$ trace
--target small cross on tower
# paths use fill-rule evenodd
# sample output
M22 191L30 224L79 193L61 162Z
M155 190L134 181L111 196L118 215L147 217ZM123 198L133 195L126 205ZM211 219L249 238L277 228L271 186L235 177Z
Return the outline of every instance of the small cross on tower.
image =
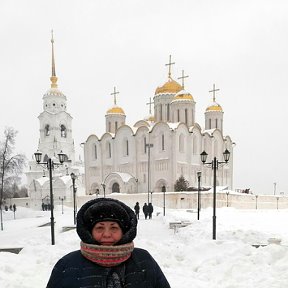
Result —
M190 77L187 75L184 76L184 70L182 70L182 76L177 79L182 79L182 87L184 90L184 79Z
M117 102L116 99L116 95L119 94L119 91L116 91L116 87L114 85L114 92L113 92L109 95L113 95L114 97L114 104L116 107Z
M151 101L151 96L149 99L149 102L145 104L148 105L149 105L149 113L151 116L152 112L151 108L152 104L153 104L155 103Z
M213 88L210 92L209 90L209 93L213 92L213 102L215 102L215 92L220 91L220 89L215 89L215 84L213 84Z
M171 66L175 64L175 62L171 62L171 55L169 55L169 63L165 64L165 66L169 66L168 74L168 78L171 79Z

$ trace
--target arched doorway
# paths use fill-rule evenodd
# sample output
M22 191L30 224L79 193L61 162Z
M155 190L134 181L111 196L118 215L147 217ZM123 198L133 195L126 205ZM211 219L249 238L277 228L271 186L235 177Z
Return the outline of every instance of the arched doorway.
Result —
M112 186L112 194L113 192L120 193L120 187L118 183L116 181Z

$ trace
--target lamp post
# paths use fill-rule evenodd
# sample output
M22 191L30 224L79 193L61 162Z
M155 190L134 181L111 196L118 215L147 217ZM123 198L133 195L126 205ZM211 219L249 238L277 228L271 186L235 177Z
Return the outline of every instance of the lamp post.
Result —
M257 206L258 199L258 195L255 195L256 203L256 207L255 207L257 211L258 205Z
M74 226L76 223L76 190L77 192L75 185L75 181L77 178L77 176L72 172L70 175L72 180L73 192L73 199L74 215Z
M148 196L148 203L149 205L149 201L150 185L150 181L151 183L150 176L150 156L151 158L150 153L150 148L153 148L153 144L149 143L144 145L146 146L145 147L149 148L148 149L148 194L147 192Z
M224 153L223 151L224 161L218 161L216 157L213 158L213 161L206 163L207 158L208 154L204 151L200 154L202 163L205 165L209 165L212 167L213 173L213 215L212 219L213 225L213 240L216 240L216 171L218 168L220 164L227 164L229 160L230 156L230 151L229 153L228 149L225 149Z
M106 197L105 193L105 189L106 187L105 183L101 183L101 184L103 188L104 199Z
M229 207L228 202L229 191L226 191L226 207Z
M62 212L62 214L64 214L63 205L63 201L65 200L65 196L63 197L59 197L59 200L61 200Z
M47 159L47 162L41 162L42 157L42 153L38 150L34 153L36 161L36 163L42 165L46 165L44 166L49 171L50 191L50 201L51 211L50 209L51 215L50 219L51 227L51 244L54 245L55 245L55 239L54 222L54 218L53 209L54 211L53 192L52 174L52 170L54 170L54 166L56 168L63 164L64 161L66 156L62 151L58 154L59 162L61 163L57 163L55 162L50 158Z
M166 194L165 196L166 188L163 184L162 188L163 196L163 216L165 216L166 201L166 196L165 198Z
M198 199L197 212L197 219L200 220L200 211L201 207L200 192L201 188L200 184L201 178L201 172L199 172L201 171L197 172L198 186L198 197L197 201Z

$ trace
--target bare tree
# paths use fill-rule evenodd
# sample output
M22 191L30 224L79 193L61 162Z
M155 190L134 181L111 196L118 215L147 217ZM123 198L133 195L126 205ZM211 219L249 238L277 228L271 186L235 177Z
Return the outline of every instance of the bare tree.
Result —
M26 157L22 154L14 154L15 145L15 141L17 133L17 131L10 127L7 127L4 132L4 140L0 142L0 167L1 187L0 194L1 226L1 230L3 230L3 216L2 212L3 206L3 194L5 186L11 184L11 182L15 180L15 176L17 176L22 173L24 167L26 162Z

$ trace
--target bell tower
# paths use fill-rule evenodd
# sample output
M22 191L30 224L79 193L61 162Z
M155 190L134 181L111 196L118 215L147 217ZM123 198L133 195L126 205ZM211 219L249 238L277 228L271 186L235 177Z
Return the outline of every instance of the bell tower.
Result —
M51 83L51 88L43 95L43 110L38 117L40 124L40 136L38 148L41 151L44 158L57 156L57 154L61 151L66 154L69 162L73 164L75 160L75 156L74 141L72 137L72 116L66 111L67 107L67 101L66 97L58 88L55 64L54 43L53 30L52 32L51 42L52 50L52 71L50 79Z

